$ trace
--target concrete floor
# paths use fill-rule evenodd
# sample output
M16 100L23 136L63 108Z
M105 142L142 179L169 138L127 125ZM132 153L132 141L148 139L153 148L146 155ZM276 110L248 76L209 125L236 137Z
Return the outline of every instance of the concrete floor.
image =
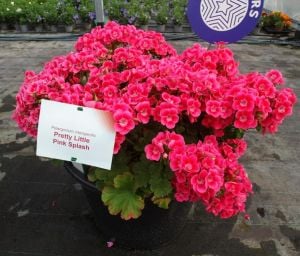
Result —
M66 53L72 49L74 42L54 41L50 42L0 42L0 256L24 255L29 256L109 256L114 255L123 256L127 255L224 256L261 256L265 255L276 256L300 256L300 153L300 109L299 104L295 107L294 115L285 122L276 136L262 136L253 132L246 136L249 146L243 161L254 184L255 193L248 202L248 211L251 216L251 222L245 224L241 216L225 221L206 214L200 205L196 205L191 213L187 224L177 241L154 251L131 251L114 248L107 248L106 243L97 232L93 225L88 206L80 187L62 168L53 166L49 163L35 156L35 142L23 134L10 119L15 103L14 98L23 79L23 72L28 69L40 70L42 64L54 56ZM287 79L287 84L294 89L299 97L300 93L300 49L270 45L239 45L229 46L234 50L244 72L258 70L263 72L272 68L280 68ZM173 44L179 51L194 43L190 41L174 41Z

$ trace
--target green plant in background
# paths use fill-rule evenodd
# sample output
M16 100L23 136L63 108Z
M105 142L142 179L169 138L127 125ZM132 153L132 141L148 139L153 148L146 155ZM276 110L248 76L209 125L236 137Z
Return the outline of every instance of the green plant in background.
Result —
M73 25L75 22L75 18L77 14L76 10L75 9L71 4L67 3L64 5L60 6L59 11L59 15L58 17L59 23L66 25Z
M128 2L124 0L104 0L104 5L108 16L110 20L113 20L118 22L121 24L127 24L131 22L129 21L128 20L128 8L129 2Z
M94 3L90 0L81 0L80 5L78 7L78 13L82 21L88 23L92 23L94 20L95 19L94 14Z
M169 14L170 10L169 3L167 1L163 1L163 2L158 3L157 8L158 8L156 12L155 19L158 25L163 25L167 24L169 18Z
M29 24L36 25L44 23L45 20L44 15L44 2L42 1L30 1L30 3L26 4L26 18Z
M177 25L182 25L184 22L186 18L186 11L187 1L185 0L176 0L172 2L173 8L172 13L173 23Z
M43 11L44 10L43 14L45 21L48 25L57 25L58 23L58 17L59 19L57 8L57 0L47 0L49 1L45 2L43 6L44 7Z
M7 22L7 13L6 6L4 0L0 0L0 24L6 24Z
M12 1L0 0L0 4L1 22L11 24L21 24L19 25L28 24L40 24L45 21L44 17L44 13L45 9L44 5L48 4L48 2L57 2L57 0L48 0L50 1L42 0L30 0L32 1L24 0L16 0Z
M4 9L2 5L1 7L2 2L1 4L1 0L0 3L0 24L4 24L5 23L4 14Z
M140 6L140 11L137 15L138 23L140 25L146 25L148 24L150 19L151 19L151 14L153 11L156 5L155 1L151 0L144 0Z
M268 14L266 13L263 13L261 19L261 23L263 27L267 27L272 28L278 30L289 29L292 23L292 21L290 17L286 14L282 12L278 11L274 11Z
M124 12L128 15L127 16L128 23L133 24L135 23L139 25L147 25L149 21L151 18L151 10L153 1L149 0L145 0L141 1L137 0L130 0L132 1L128 2L127 8L129 8Z
M16 21L21 25L29 24L33 23L33 12L35 12L36 8L37 3L38 5L37 1L29 1L29 2L25 0L18 0L14 3L16 3Z
M16 21L17 16L15 3L10 1L4 0L0 0L0 21L1 23L5 23L9 25L13 25L17 22Z

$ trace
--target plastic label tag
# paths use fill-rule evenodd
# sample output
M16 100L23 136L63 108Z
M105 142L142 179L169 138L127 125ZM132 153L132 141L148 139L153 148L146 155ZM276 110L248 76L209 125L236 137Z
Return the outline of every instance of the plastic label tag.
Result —
M112 161L115 138L114 122L111 113L90 108L47 100L42 100L38 126L37 145L37 150L36 154L39 156L63 160L79 163L102 168L110 170Z

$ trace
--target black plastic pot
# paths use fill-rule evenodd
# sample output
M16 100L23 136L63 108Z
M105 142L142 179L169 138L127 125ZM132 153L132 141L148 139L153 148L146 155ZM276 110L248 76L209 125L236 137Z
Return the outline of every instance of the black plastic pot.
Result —
M110 215L106 207L101 200L101 195L98 189L93 184L86 180L83 174L74 167L72 163L68 162L65 162L65 168L82 186L89 203L93 211L96 224L103 237L108 241L113 239L116 246L131 249L154 249L175 240L182 230L184 228L191 205L190 203L185 203L171 202L169 209L167 210L159 208L150 201L147 202L141 216L137 219L130 220L126 221L117 216Z

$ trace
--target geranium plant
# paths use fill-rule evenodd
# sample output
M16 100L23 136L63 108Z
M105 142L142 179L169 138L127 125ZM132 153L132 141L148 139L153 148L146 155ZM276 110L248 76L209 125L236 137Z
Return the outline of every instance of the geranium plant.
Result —
M24 81L16 98L17 102L14 118L22 130L35 138L37 130L41 99L45 99L90 107L111 112L115 122L116 137L112 167L111 171L90 167L87 172L88 179L96 184L101 193L101 198L111 214L115 215L120 214L123 219L139 218L146 202L150 201L162 208L167 208L172 200L183 202L202 201L208 211L224 219L245 211L245 203L248 196L252 191L252 186L244 167L237 161L246 150L247 145L243 138L244 133L251 128L263 133L275 133L285 117L289 116L296 101L295 95L291 89L283 87L284 81L280 71L272 70L263 75L257 72L245 74L240 73L232 52L222 44L218 44L215 50L208 50L196 44L178 55L173 47L166 43L161 34L151 31L138 30L133 26L121 26L111 21L103 28L97 27L77 40L75 47L75 51L64 56L56 57L46 64L43 70L38 74L27 70Z

